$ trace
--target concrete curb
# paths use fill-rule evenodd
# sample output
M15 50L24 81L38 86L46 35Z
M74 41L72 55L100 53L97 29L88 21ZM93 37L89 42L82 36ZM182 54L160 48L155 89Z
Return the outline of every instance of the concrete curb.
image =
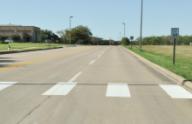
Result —
M177 84L182 85L191 89L192 89L192 82L188 81L186 81L186 79L166 69L154 63L153 63L150 61L141 56L136 53L132 51L127 48L124 47L126 50L138 59L143 62L147 65L151 67L153 69L157 71L168 78L176 82Z
M56 47L54 48L47 48L43 49L41 48L37 49L25 50L20 50L6 51L2 51L1 50L0 55L7 54L19 53L23 52L27 52L38 51L48 50L55 49L59 49L64 47Z
M182 85L188 88L192 89L192 82L190 81L184 81Z

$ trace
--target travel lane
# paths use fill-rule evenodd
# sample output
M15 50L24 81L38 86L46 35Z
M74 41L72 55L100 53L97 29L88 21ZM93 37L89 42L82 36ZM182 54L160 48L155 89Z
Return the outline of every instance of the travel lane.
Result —
M101 54L98 52L102 51L101 52L106 48L102 47L98 48L99 47L74 47L76 48L61 49L57 51L47 51L48 53L41 54L41 52L40 51L41 56L38 56L39 53L37 52L29 53L29 56L33 56L29 62L28 58L30 58L24 54L19 55L15 55L16 57L11 56L18 61L22 59L23 61L21 62L28 62L33 63L22 67L20 67L14 68L13 71L3 72L0 75L1 82L2 81L7 81L11 80L12 81L16 81L22 83L43 83L43 82L47 83L51 83L52 79L54 81L58 79L58 81L65 77L69 79L71 75L70 72L72 71L76 72L87 66L87 63L93 59L96 58L97 54ZM33 54L37 54L36 58ZM45 57L46 59L43 58Z
M99 124L126 124L124 123L137 124L141 123L144 124L171 124L178 124L182 123L187 124L191 124L192 118L192 103L191 99L173 99L158 85L162 84L166 85L170 85L174 84L174 82L147 67L140 62L130 54L124 49L120 47L110 47L100 59L83 71L83 72L76 81L78 82L76 87L66 96L53 96L40 107L23 120L21 124L39 123L42 124L53 124L51 123L62 124L64 123L69 124ZM122 97L123 95L115 91L122 88L124 90L123 94L127 97ZM109 86L114 84L118 86L114 88Z
M65 82L72 78L76 73L88 67L88 63L94 59L99 55L105 50L106 50L106 47L90 47L89 49L80 51L79 50L73 55L66 57L65 56L66 50L64 49L58 53L53 52L55 53L53 54L64 54L61 58L55 59L49 59L49 61L45 61L42 63L36 63L32 65L26 66L22 69L18 68L14 73L10 73L10 74L3 78L4 81L17 80L17 84L16 84L1 91L0 92L0 123L7 124L13 124L20 123L24 118L44 104L49 98L49 96L44 96L41 94L59 82ZM73 51L67 51L70 52L74 52L75 48L73 48ZM86 48L82 48L80 49L84 49ZM36 52L33 53L36 54ZM52 54L51 51L50 54Z

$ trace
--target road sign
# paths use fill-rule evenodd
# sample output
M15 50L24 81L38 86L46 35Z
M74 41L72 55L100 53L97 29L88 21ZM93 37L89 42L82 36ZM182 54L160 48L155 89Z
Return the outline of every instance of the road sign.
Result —
M171 30L171 34L174 38L175 37L179 36L179 28L172 28Z
M131 36L130 39L133 40L134 40L134 36Z
M132 48L132 44L134 43L132 43L134 39L134 36L132 36L130 37L131 43L131 50Z

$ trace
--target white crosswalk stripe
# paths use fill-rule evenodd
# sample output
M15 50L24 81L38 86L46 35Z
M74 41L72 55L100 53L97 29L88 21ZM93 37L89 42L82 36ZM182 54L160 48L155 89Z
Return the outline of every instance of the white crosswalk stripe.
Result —
M76 85L78 83L74 82L66 82L68 83L64 82L61 82L51 88L47 91L44 93L42 94L45 95L64 95L64 96L68 94Z
M0 91L1 91L17 83L15 82L0 82Z
M128 85L125 83L108 83L106 94L106 97L127 97L125 98L131 97Z
M186 90L182 87L177 85L160 85L160 86L171 98L178 99L192 99L192 94Z
M68 82L60 82L54 86L44 93L41 95L50 95L48 96L55 95L63 95L64 96L69 94L72 89L76 86L77 82L74 81L83 73L81 72L80 72L78 73L71 78Z

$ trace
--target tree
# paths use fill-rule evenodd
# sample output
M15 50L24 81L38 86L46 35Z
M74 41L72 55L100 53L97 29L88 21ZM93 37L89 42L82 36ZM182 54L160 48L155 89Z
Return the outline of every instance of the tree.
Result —
M61 43L67 44L66 40L67 41L65 38L65 31L63 30L61 30L57 32L58 35Z
M41 30L41 39L44 43L45 41L52 42L59 42L60 40L60 39L56 34L49 30Z
M90 41L92 45L100 45L103 40L102 38L96 37L93 36L93 38L92 36Z
M122 45L129 45L130 44L130 40L126 37L124 37L123 39L122 37L121 44Z
M61 36L65 42L65 43L78 44L76 43L83 44L91 44L91 40L90 42L92 34L89 28L84 26L78 26L70 30L65 30L64 34L65 35ZM61 31L60 33L62 33Z

